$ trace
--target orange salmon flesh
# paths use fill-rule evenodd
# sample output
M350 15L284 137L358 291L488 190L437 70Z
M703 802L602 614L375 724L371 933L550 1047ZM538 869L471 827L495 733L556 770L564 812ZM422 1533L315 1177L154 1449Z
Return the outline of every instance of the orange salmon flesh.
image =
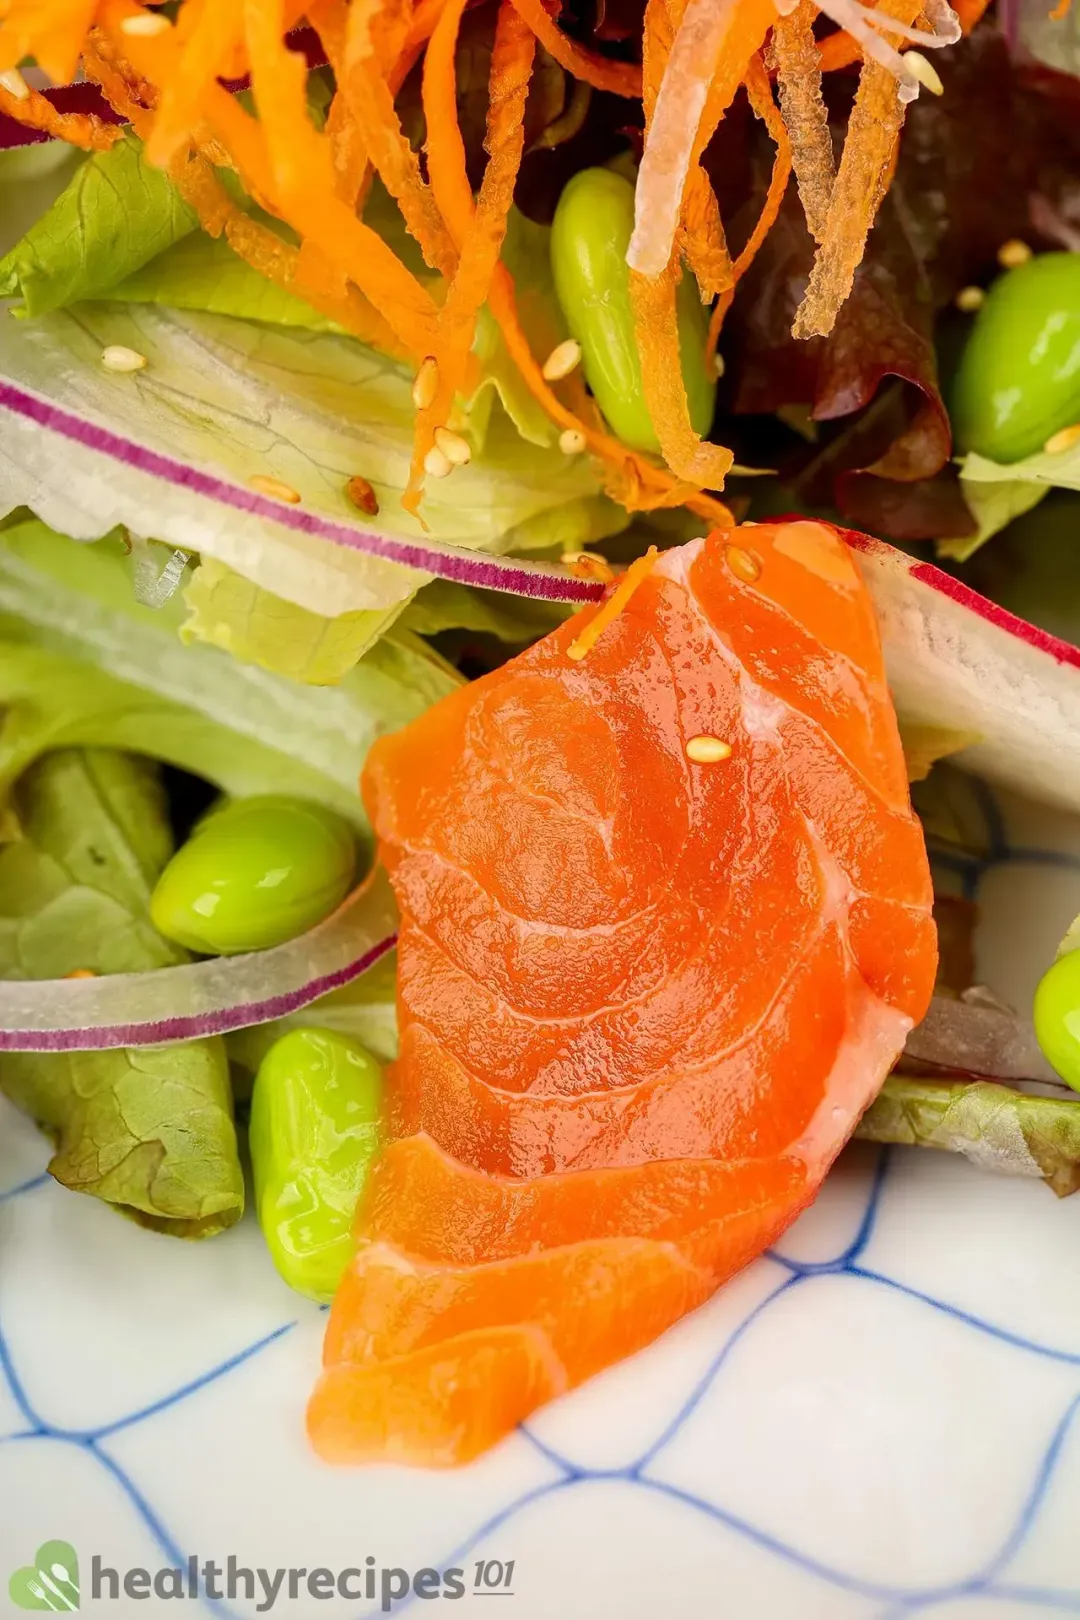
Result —
M449 1466L473 1459L544 1403L649 1343L763 1251L807 1205L930 1001L937 960L930 875L885 677L874 612L851 553L831 526L805 520L716 533L666 553L582 657L567 654L598 609L593 608L372 749L361 786L401 910L398 997L400 1055L390 1071L391 1135L357 1215L358 1249L329 1315L322 1374L308 1408L309 1436L326 1460Z

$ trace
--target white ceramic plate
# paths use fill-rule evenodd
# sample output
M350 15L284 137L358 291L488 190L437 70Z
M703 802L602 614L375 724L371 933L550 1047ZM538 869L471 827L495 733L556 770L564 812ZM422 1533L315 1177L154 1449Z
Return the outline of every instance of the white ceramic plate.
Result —
M991 1177L944 1153L853 1148L785 1241L655 1346L559 1402L490 1455L464 1471L329 1470L306 1450L303 1407L317 1367L323 1318L279 1283L252 1221L204 1245L187 1245L131 1227L93 1200L66 1193L42 1175L47 1152L36 1132L6 1105L0 1119L0 1587L49 1540L67 1541L78 1555L83 1611L89 1614L350 1617L381 1613L383 1571L391 1594L422 1570L461 1570L465 1594L392 1603L392 1613L506 1612L506 1620L902 1620L1005 1620L1080 1609L1080 1198L1060 1202L1040 1183ZM998 798L1002 820L989 861L968 874L985 905L979 976L1022 1003L1080 904L1080 822ZM306 1571L269 1606L261 1584L217 1601L172 1597L175 1566L187 1591L189 1559L221 1565L224 1591L230 1555L241 1569ZM372 1567L376 1597L322 1596L325 1569L360 1594ZM93 1559L117 1573L118 1598L93 1599ZM125 1595L122 1577L144 1569L159 1585L145 1596ZM72 1591L56 1577L51 1602L63 1613ZM24 1612L0 1595L3 1614Z

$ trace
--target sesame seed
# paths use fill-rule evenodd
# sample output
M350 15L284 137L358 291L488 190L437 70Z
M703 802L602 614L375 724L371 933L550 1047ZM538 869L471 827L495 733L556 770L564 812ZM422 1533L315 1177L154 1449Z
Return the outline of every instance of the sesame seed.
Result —
M371 483L360 475L356 475L348 481L346 488L346 494L351 503L367 515L374 516L379 513L379 503Z
M585 449L587 441L584 433L577 429L569 428L561 433L558 441L560 450L567 455L574 455L582 453Z
M1027 243L1019 239L1009 239L1000 246L997 253L998 263L1005 269L1017 268L1030 260L1033 256L1033 251Z
M756 553L746 548L730 543L724 547L724 558L731 572L744 583L753 584L759 579L762 569L761 561Z
M980 309L985 301L986 294L983 288L975 285L970 285L961 289L956 295L954 301L956 309L964 313L973 313Z
M1063 428L1050 437L1045 443L1043 448L1045 453L1051 455L1061 454L1073 448L1080 443L1080 422Z
M422 362L415 377L412 389L412 398L416 410L424 410L430 407L434 401L439 386L439 368L434 356L427 356Z
M128 347L120 345L111 345L104 349L101 356L101 365L108 371L116 373L133 373L143 369L148 365L146 356Z
M595 580L606 584L614 581L615 573L608 561L600 554L584 550L569 550L562 553L561 561L575 577Z
M903 57L904 64L921 85L935 95L940 96L944 93L944 86L935 66L918 50L908 50Z
M299 492L283 481L271 475L255 474L248 479L248 485L253 491L288 504L299 504L301 500Z
M570 375L581 362L581 348L578 342L571 338L557 345L548 356L542 367L542 375L546 381L559 381Z
M686 743L685 750L687 757L694 763L716 763L727 759L732 753L732 746L725 741L714 736L702 734L692 737Z
M159 36L170 28L169 20L165 16L155 13L145 12L140 14L127 17L120 22L120 31L129 37L150 38Z
M471 459L471 447L464 437L444 427L437 427L434 433L435 445L447 460L454 466L467 466Z
M435 478L444 478L452 472L453 464L438 446L432 446L425 455L423 465L426 473Z
M22 74L16 67L0 73L0 87L17 100L27 100L30 95L30 88Z
M718 380L724 377L726 369L726 363L721 353L717 352L713 358L713 368L715 376Z

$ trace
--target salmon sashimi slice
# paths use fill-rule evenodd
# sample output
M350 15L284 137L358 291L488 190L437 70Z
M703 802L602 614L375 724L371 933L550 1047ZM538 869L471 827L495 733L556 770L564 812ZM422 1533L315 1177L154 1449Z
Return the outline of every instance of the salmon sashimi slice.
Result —
M647 1165L525 1179L486 1174L466 1168L421 1133L389 1144L376 1165L356 1221L369 1241L389 1244L406 1256L431 1264L465 1267L528 1256L544 1249L621 1235L677 1245L698 1266L706 1263L700 1251L690 1246L695 1234L725 1221L756 1228L759 1249L771 1239L764 1235L777 1207L808 1200L812 1193L804 1164L796 1160L729 1162L706 1160L666 1160Z
M357 1464L372 1462L450 1466L469 1462L499 1440L539 1406L565 1392L567 1387L562 1367L540 1328L524 1326L473 1331L406 1357L369 1366L339 1365L324 1371L308 1405L308 1434L317 1452L328 1462Z
M613 1237L543 1251L531 1256L461 1268L423 1266L384 1244L362 1245L340 1288L342 1304L327 1327L323 1365L362 1364L399 1358L475 1330L518 1326L524 1321L541 1330L564 1372L566 1387L572 1387L612 1361L612 1346L633 1339L633 1348L641 1348L709 1296L716 1286L708 1274L685 1259L676 1245L633 1238ZM576 1308L567 1311L566 1302L572 1294Z
M400 1055L390 1075L392 1141L357 1217L358 1252L329 1315L324 1370L308 1415L315 1447L333 1461L380 1459L442 1465L474 1457L543 1403L648 1342L764 1249L807 1204L929 1002L937 960L922 831L913 813L871 605L843 540L829 525L798 521L714 534L667 553L581 657L575 642L596 612L591 608L505 666L458 692L371 751L362 788L402 913L399 956Z

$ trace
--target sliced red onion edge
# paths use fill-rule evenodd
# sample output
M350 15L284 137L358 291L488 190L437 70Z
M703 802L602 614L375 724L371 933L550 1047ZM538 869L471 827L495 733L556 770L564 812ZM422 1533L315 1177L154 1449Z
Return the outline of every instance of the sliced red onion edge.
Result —
M0 380L0 407L46 430L117 462L236 510L243 511L297 532L460 583L501 591L529 598L584 604L601 598L605 587L599 582L578 579L562 569L521 560L487 556L458 546L392 536L341 522L275 499L196 468L136 442L59 407L39 395Z
M202 982L227 981L231 969L243 973L265 962L267 979L274 979L274 959L307 943L312 966L318 962L321 935L333 938L349 920L348 913L363 899L363 888L351 895L336 912L301 938L263 952L228 958L216 958L136 974L112 975L88 980L0 981L0 1026L5 1023L5 1005L16 999L24 1009L28 1001L40 1001L42 1027L1 1027L0 1050L48 1053L144 1047L215 1036L287 1016L360 977L395 947L397 935L389 932L341 966L311 976L300 983L258 999L209 1006L202 1012L103 1024L86 1021L53 1028L57 1006L63 1001L73 1016L104 993L112 1003L129 996L149 995L164 1007L173 999L180 980L181 994L188 997ZM377 910L380 892L377 885L371 898Z

